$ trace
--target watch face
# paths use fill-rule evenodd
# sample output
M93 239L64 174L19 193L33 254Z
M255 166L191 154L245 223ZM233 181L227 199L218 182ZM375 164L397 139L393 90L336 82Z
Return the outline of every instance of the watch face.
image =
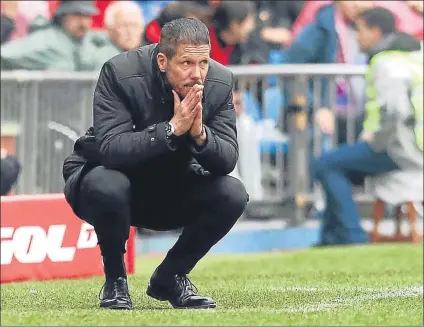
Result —
M172 129L170 124L168 123L165 124L165 129L166 137L169 138L172 136Z

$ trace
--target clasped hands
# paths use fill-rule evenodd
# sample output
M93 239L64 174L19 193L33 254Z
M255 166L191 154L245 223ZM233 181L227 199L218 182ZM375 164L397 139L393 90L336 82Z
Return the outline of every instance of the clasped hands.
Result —
M190 136L191 136L199 147L206 142L206 135L202 118L202 108L203 85L199 85L195 84L190 90L182 101L180 99L177 93L173 89L174 103L174 115L170 122L175 127L175 135L178 136L182 135L189 131Z

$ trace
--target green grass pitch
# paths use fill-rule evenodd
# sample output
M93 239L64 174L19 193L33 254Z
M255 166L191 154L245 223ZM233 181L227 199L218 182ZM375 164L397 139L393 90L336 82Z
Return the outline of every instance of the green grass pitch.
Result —
M135 307L133 311L106 311L98 308L98 294L104 278L43 282L30 282L1 285L1 325L91 325L96 326L109 325L233 325L330 325L404 325L423 326L423 245L393 244L304 250L294 252L238 255L210 255L202 260L190 276L201 294L213 296L217 302L217 308L206 310L175 310L166 302L159 302L149 298L145 294L148 278L162 258L137 258L136 275L129 277L130 291Z

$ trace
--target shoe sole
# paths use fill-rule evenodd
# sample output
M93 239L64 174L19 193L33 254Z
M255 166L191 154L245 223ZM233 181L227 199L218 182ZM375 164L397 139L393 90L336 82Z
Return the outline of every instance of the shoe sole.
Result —
M183 307L181 306L176 306L171 302L167 299L159 296L157 296L151 292L149 288L148 288L146 292L147 295L159 301L163 301L161 302L167 301L172 305L174 309L211 309L216 308L216 303L212 304L208 304L196 306Z
M132 310L132 307L128 307L127 305L119 304L115 304L111 305L100 305L100 308L104 309L119 310Z

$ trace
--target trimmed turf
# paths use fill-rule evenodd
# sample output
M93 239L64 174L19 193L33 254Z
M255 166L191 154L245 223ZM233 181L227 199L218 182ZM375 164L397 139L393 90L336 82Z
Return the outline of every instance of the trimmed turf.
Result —
M375 245L356 247L313 249L297 252L242 255L209 256L201 261L190 277L202 294L214 296L219 306L213 310L174 310L167 302L159 302L147 297L145 291L148 279L161 258L138 258L135 276L130 277L130 292L136 308L130 312L102 310L98 308L98 294L103 282L102 278L45 282L31 282L1 285L1 325L182 325L371 325L423 325L423 245Z

